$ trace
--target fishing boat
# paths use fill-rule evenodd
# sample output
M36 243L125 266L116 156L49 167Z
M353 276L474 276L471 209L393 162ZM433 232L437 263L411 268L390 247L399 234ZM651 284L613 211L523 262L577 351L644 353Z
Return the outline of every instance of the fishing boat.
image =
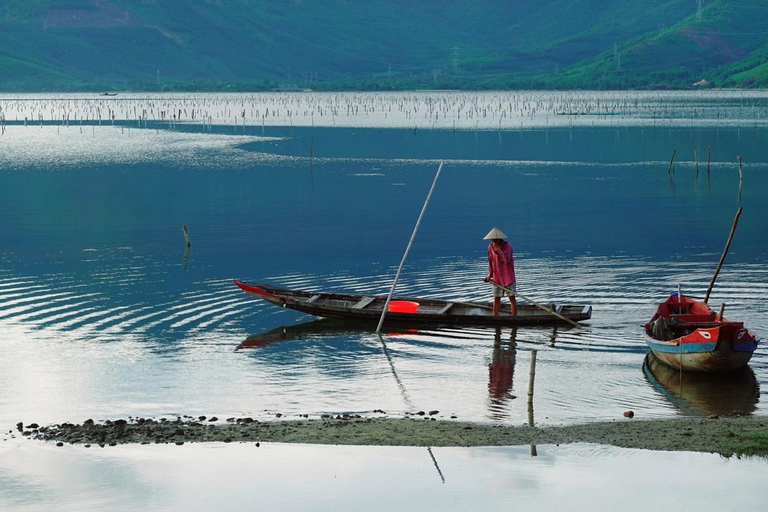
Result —
M592 307L588 305L548 305L548 309L526 304L518 305L518 314L514 316L508 311L501 311L494 317L492 304L405 297L393 297L387 306L386 321L412 325L427 324L496 326L515 325L519 326L553 324L587 320L591 318ZM386 296L348 294L293 290L262 283L250 283L234 280L235 284L247 293L279 306L320 317L349 319L377 323L387 302Z
M655 313L644 329L645 341L657 358L665 364L679 370L702 372L725 372L744 367L750 359L759 342L759 338L752 332L745 328L743 322L730 321L723 316L723 310L716 314L706 302L687 297L678 292L659 304Z

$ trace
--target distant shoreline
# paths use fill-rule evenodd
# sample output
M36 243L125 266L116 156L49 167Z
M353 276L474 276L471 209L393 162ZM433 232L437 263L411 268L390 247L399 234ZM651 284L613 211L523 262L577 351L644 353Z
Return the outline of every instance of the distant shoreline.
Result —
M744 455L768 456L768 417L760 416L664 419L654 420L626 420L575 425L539 427L509 426L440 420L431 422L429 416L417 419L410 418L360 417L292 420L263 422L249 418L231 418L225 423L204 417L173 421L142 418L95 423L89 420L79 425L67 423L37 428L35 424L21 426L24 437L62 444L113 446L119 444L176 444L208 442L263 442L353 445L456 447L588 443L661 451L687 451L717 453L725 456Z

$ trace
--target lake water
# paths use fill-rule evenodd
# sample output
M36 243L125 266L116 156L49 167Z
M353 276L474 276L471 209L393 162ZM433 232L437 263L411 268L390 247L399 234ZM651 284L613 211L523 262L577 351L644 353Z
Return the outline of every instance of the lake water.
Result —
M0 431L8 432L17 421L47 423L133 416L210 415L267 418L383 410L395 416L420 410L439 410L438 417L519 425L527 422L526 391L531 350L537 349L535 422L541 425L617 419L629 408L640 418L740 413L765 415L768 357L761 344L747 369L720 386L646 369L642 328L659 302L682 285L683 292L703 297L739 206L745 209L711 301L761 336L768 334L768 93L715 91L690 93L481 93L234 95L0 96L0 390ZM446 162L399 283L397 294L486 301L484 234L495 225L508 234L515 250L519 292L542 302L592 304L594 317L581 328L457 329L404 330L383 336L324 322L250 298L233 286L233 278L315 290L386 294L440 161ZM181 224L188 225L192 246L186 253ZM667 172L673 149L676 153L674 174ZM741 181L736 156L744 158Z
M107 449L45 445L35 451L0 444L0 506L13 511L34 511L53 508L64 511L97 510L123 511L144 510L243 510L255 508L332 511L363 508L373 511L410 510L430 511L461 510L505 511L514 506L544 511L621 509L629 511L666 510L671 503L706 512L763 510L768 494L763 484L768 463L761 459L725 459L713 454L654 452L581 444L562 446L536 446L537 457L530 456L530 447L442 448L284 445L229 445L215 443L204 445L119 446ZM659 467L669 468L674 474L667 478L659 478Z
M0 100L6 120L0 143L0 325L4 356L0 363L0 416L5 421L58 422L129 415L198 414L269 416L385 410L393 415L426 408L467 420L525 423L525 394L531 349L538 349L536 423L546 424L612 419L632 408L639 417L762 411L768 361L761 346L726 404L670 400L669 389L679 385L642 371L646 350L640 331L656 304L681 284L684 292L703 296L739 205L745 210L711 301L762 336L768 331L768 234L766 96L718 93L666 98L662 111L681 111L692 103L718 106L674 126L643 114L642 102L662 110L646 92L622 127L615 116L570 115L582 125L550 128L532 117L523 129L485 130L443 128L439 129L391 127L371 109L370 127L297 126L229 126L192 122L99 122L87 119L89 101L108 111L134 104L191 105L195 97L168 95L160 99L39 96ZM231 284L233 278L318 290L387 293L440 159L447 160L398 286L399 294L457 299L487 299L484 234L494 225L507 232L515 249L520 292L542 302L592 304L593 318L584 328L455 329L390 332L383 343L371 333L322 323L292 328L313 319L248 297ZM13 109L30 113L41 105L70 117L47 116L38 125L11 118ZM279 343L236 350L243 341L288 326ZM744 126L722 126L714 116L743 112ZM564 109L545 94L523 109ZM361 104L399 104L397 97L369 95ZM202 96L197 103L234 102L240 96ZM298 103L330 99L307 94L287 97ZM181 225L188 225L193 247L186 255ZM425 105L448 101L435 92L418 100ZM586 92L582 103L599 103L602 95ZM674 175L667 173L672 150L676 150ZM743 156L743 178L740 184L737 155ZM445 93L454 105L463 96Z

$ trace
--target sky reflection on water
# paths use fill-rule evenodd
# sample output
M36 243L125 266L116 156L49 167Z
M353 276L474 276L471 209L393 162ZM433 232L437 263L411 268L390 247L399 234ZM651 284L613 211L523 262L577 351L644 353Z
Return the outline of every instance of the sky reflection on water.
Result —
M654 452L581 444L562 446L536 446L537 457L531 457L530 447L444 448L329 446L262 444L228 445L216 443L205 445L160 445L101 448L0 445L0 507L21 511L52 507L61 510L103 509L108 510L208 510L222 506L235 511L257 506L293 510L310 507L314 510L349 510L363 507L367 510L509 510L510 506L546 510L603 510L611 508L633 511L666 509L674 502L702 512L728 510L760 510L768 495L762 483L767 468L765 459L734 460L711 454ZM670 478L659 478L659 467L672 468Z

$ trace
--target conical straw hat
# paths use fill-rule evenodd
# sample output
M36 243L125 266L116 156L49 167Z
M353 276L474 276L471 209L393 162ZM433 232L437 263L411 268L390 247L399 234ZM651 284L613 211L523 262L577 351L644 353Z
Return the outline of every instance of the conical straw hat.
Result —
M499 239L506 239L508 238L502 231L495 227L482 239L486 240Z

